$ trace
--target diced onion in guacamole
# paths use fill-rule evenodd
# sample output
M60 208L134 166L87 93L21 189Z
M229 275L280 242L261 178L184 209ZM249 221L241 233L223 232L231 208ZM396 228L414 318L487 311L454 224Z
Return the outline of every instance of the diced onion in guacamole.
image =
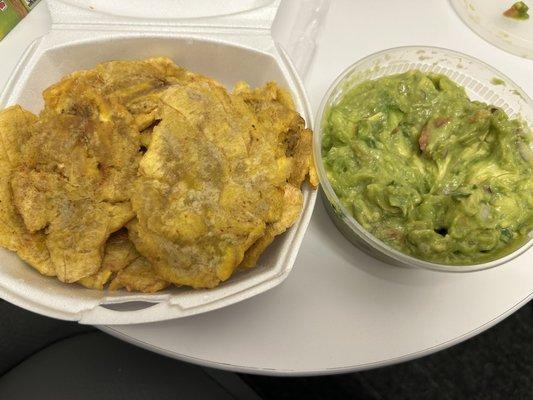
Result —
M528 235L533 229L533 159L530 144L531 134L526 125L517 119L511 119L500 108L469 99L462 88L443 75L427 74L414 70L404 73L364 82L346 92L326 113L322 143L322 157L329 181L343 205L364 228L385 243L409 255L435 263L468 265L489 261L511 252L528 240Z

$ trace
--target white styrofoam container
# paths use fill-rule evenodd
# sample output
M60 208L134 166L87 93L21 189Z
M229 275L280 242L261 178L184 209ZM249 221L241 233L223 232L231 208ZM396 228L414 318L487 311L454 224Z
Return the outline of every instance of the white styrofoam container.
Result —
M271 36L270 28L281 0L245 0L240 2L160 0L157 6L147 10L146 2L136 0L125 3L100 0L48 0L52 20L52 30L29 45L12 74L0 98L0 109L17 103L33 112L39 112L43 105L41 91L72 71L90 68L101 62L124 59L139 59L154 56L166 56L187 69L213 77L231 88L238 80L244 80L256 87L272 79L292 92L297 108L310 127L312 121L309 104L304 89L292 64L282 49L277 46ZM263 292L281 283L290 273L311 216L316 196L315 190L304 187L304 210L295 225L275 241L262 256L256 268L239 272L215 289L201 290L174 287L155 294L98 291L60 282L55 278L44 277L23 262L12 252L0 248L0 297L23 308L48 316L88 324L127 324L153 322L197 314L233 304Z

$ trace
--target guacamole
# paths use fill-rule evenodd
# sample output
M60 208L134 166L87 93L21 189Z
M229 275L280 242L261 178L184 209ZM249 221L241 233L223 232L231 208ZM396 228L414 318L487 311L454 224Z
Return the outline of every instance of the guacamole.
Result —
M494 259L512 251L528 240L528 234L533 230L533 154L529 146L531 135L527 127L517 119L511 119L500 108L469 99L462 88L443 75L426 74L416 70L364 82L346 91L337 103L327 110L323 127L322 158L330 182L341 202L362 226L380 240L406 254L436 263L470 265Z
M529 8L523 1L519 1L519 2L514 3L510 8L503 13L504 16L515 19L520 20L525 20L529 19L529 15L528 12Z

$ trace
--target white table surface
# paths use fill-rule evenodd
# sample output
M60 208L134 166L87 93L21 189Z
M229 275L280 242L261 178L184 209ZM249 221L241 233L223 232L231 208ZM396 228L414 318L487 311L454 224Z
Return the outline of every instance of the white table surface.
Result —
M533 249L500 268L469 274L450 274L388 266L357 250L338 233L326 214L321 201L317 201L315 212L292 273L283 284L257 297L224 309L193 317L159 323L131 326L100 327L105 331L135 344L166 355L196 363L231 370L274 375L299 374L323 374L369 368L415 358L455 344L485 330L526 303L533 295ZM325 27L319 39L318 50L306 80L309 97L315 111L327 87L343 69L362 57L386 48L407 45L428 45L444 47L463 52L487 62L509 76L533 98L533 61L508 54L484 41L466 27L454 13L448 2L443 0L333 0ZM11 70L30 41L48 31L50 22L45 3L40 5L0 43L0 87L4 86Z

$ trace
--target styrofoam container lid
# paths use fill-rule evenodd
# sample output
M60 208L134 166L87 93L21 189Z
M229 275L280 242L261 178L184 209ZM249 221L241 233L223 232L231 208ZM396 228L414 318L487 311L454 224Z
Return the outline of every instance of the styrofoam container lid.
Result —
M98 63L120 59L140 59L155 56L166 56L187 69L213 77L229 87L244 79L253 86L259 86L272 79L292 92L298 110L310 126L312 120L308 101L297 72L282 49L274 43L269 30L281 0L248 0L237 3L208 0L194 2L176 1L159 1L157 7L148 8L146 2L130 1L128 7L124 2L57 0L48 0L53 22L51 32L32 43L26 50L0 97L0 109L17 103L33 112L39 112L42 107L41 92L65 75L76 70L91 68ZM277 238L260 259L256 268L238 272L217 288L206 290L175 287L153 294L99 291L62 283L56 279L42 276L8 250L0 249L0 297L26 309L52 317L100 325L143 323L182 317L212 310L238 302L265 291L281 283L290 273L313 210L317 192L309 187L303 186L304 206L299 220L286 232Z
M281 0L249 0L231 1L209 0L197 0L193 2L186 0L157 0L157 7L142 0L131 0L126 3L106 0L50 0L48 4L53 24L61 24L71 26L77 25L79 26L92 24L101 26L111 25L115 28L121 25L131 26L136 25L195 27L207 26L224 27L236 27L254 29L270 29L280 4Z

